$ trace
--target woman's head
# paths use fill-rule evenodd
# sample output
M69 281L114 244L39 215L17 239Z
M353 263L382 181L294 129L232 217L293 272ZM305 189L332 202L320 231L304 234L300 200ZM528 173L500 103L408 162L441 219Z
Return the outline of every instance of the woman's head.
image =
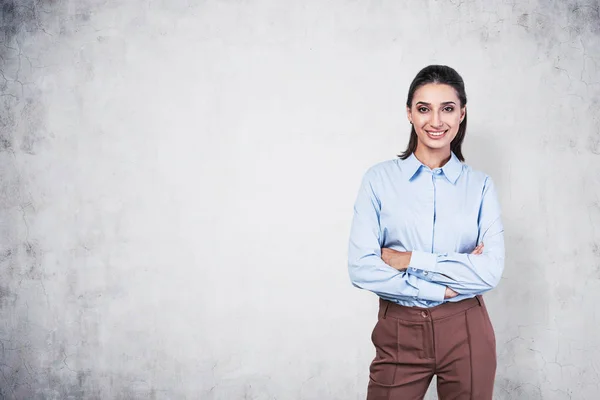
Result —
M398 157L405 159L418 150L422 152L436 152L450 150L462 161L464 161L461 146L466 132L467 122L466 106L467 102L463 79L455 70L447 66L439 65L431 65L422 69L414 79L410 86L406 105L408 118L412 125L408 148Z

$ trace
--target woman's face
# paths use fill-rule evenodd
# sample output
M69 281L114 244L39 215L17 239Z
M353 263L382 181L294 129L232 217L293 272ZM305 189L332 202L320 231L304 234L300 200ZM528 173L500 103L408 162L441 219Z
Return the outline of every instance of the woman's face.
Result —
M417 149L421 151L446 149L450 151L450 145L452 141L456 136L458 132L459 126L463 119L465 114L465 107L461 108L459 99L454 88L446 84L440 84L430 83L422 86L415 91L413 98L411 108L406 107L409 120L413 125L418 138L418 144Z

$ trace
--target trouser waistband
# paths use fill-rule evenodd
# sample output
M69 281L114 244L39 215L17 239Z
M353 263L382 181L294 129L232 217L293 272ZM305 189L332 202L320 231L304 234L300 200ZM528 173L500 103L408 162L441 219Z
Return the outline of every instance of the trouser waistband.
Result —
M378 318L392 317L403 320L410 321L423 321L424 318L431 318L431 320L442 319L465 311L474 307L483 305L483 298L479 295L474 297L457 302L447 302L430 308L418 307L411 307L405 306L386 300L379 298L379 309Z

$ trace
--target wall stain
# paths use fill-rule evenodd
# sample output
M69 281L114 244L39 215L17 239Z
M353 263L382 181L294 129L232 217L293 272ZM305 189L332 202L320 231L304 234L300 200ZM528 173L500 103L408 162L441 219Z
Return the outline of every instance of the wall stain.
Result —
M24 126L23 138L21 140L20 149L25 153L31 155L35 155L35 145L47 136L43 130L44 122L46 118L46 113L44 107L41 102L31 97L26 100L26 101L22 111L21 112L21 120Z
M44 32L42 21L53 9L55 1L27 0L0 2L0 196L0 219L6 232L2 238L0 252L0 317L3 322L3 334L0 342L2 350L0 361L0 399L17 399L62 398L57 396L44 396L39 394L40 388L46 387L50 381L45 380L42 372L38 367L39 349L33 349L31 342L33 326L29 319L29 302L21 283L33 280L34 286L41 277L39 266L42 252L37 241L29 236L27 211L32 199L27 197L28 191L21 176L17 160L24 155L34 155L45 116L38 100L40 94L33 91L31 83L26 80L34 65L29 48L23 44L34 35ZM24 131L25 135L19 136Z
M522 13L517 19L517 23L518 25L523 27L527 31L529 31L529 14L527 13Z
M15 293L12 292L8 286L4 285L0 285L0 309L4 308L8 306L14 306L16 301L17 301L17 297Z
M13 139L11 133L14 132L15 124L15 119L14 114L12 111L12 98L8 97L3 97L3 103L2 112L0 112L0 153L5 152L13 152ZM6 79L2 84L0 90L4 93L8 86Z

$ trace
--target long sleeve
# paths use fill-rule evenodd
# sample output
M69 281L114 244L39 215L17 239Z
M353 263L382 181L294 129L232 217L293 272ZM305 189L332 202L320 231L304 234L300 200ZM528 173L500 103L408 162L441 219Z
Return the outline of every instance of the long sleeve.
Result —
M380 223L381 204L373 188L373 171L371 167L364 175L354 206L354 213L351 228L348 252L348 269L351 282L356 287L370 291L385 299L391 300L395 299L406 300L418 299L443 302L446 287L437 283L422 279L415 275L411 275L405 272L401 272L386 264L381 258L381 251L382 241Z
M407 271L410 275L416 276L429 281L447 286L460 294L469 295L481 294L496 287L500 280L504 267L505 252L503 228L501 217L501 211L495 187L492 179L488 177L484 186L478 221L478 243L484 242L483 254L477 255L458 253L449 253L437 254L413 250L409 267Z

